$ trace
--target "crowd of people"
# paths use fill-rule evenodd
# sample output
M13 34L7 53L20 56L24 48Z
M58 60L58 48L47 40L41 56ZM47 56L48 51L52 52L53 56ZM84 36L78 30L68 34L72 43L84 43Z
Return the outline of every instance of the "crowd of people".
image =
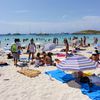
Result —
M72 42L72 46L75 47L86 47L90 44L87 44L87 38L84 36L83 38L82 36L79 40L78 37L73 37Z
M54 61L52 59L52 53L50 52L46 53L45 51L39 52L37 52L37 48L35 42L34 44L34 39L32 39L34 38L30 39L30 42L27 47L28 61L29 59L30 64L35 64L36 68L37 67L45 65L55 65ZM20 43L20 39L15 39L14 42L16 43L12 44L11 49L12 57L11 57L11 54L8 54L9 58L10 56L12 59L13 56L14 60L14 65L18 66L16 65L18 65L17 63L19 59L20 61L20 57L21 51L23 48L22 48ZM87 46L87 42L85 41L87 41L85 36L82 38L78 39L78 37L73 37L72 41L72 45L71 46L75 48L77 51L77 48L81 47L85 47ZM67 39L68 38L64 38L64 41L63 42L65 46L65 50L64 50L66 53L66 59L69 55L69 50L70 52L69 47L70 45ZM99 60L99 55L98 50L95 50L95 54L92 54L90 58L91 59L97 61ZM54 38L53 43L57 43L55 42L56 40L58 45L58 39ZM98 41L98 39L96 38L94 38L94 43L97 43ZM56 63L58 60L56 61L55 59Z
M46 66L51 65L53 64L52 57L52 53L50 52L46 53L44 50L42 53L38 52L36 52L36 46L34 42L34 41L33 37L30 41L30 43L28 45L27 49L27 53L29 56L28 55L28 59L30 63L31 64L35 64L35 67L43 66L44 65L48 65ZM11 48L11 52L14 60L14 65L17 66L19 65L17 64L20 59L20 56L21 52L19 52L23 49L21 47L20 40L19 39L15 39L14 42L16 43L12 44Z

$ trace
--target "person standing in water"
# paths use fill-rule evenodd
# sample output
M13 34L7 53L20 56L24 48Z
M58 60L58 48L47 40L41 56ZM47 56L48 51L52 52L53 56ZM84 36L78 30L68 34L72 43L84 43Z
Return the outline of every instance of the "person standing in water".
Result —
M69 48L69 44L67 38L65 38L64 41L64 43L66 47L65 51L66 53L66 57L67 59Z
M30 41L29 45L28 45L29 57L29 61L32 54L32 62L33 64L34 55L36 51L36 46L34 42L33 37Z

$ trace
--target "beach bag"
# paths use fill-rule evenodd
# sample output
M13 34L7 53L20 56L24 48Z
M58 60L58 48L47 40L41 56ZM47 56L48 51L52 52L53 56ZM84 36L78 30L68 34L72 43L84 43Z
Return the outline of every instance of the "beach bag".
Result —
M81 77L80 80L81 83L90 83L90 79L86 76L85 77Z
M17 52L17 48L16 44L13 44L11 47L11 52Z

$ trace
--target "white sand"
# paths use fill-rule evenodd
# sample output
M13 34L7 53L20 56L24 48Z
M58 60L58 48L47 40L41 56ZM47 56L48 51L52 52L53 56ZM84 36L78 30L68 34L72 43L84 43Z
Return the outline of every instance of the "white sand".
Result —
M82 94L79 85L73 81L70 82L65 84L61 83L58 81L54 79L50 79L50 77L49 76L44 74L45 71L56 69L56 67L52 67L54 66L35 68L35 69L39 69L42 73L38 76L34 78L30 78L21 74L20 74L16 71L20 69L21 68L15 68L17 67L13 66L12 60L8 60L6 61L10 64L9 66L1 67L0 68L0 75L1 73L0 80L0 100L91 100L88 97L88 96ZM95 72L96 74L100 73L100 68L95 69L97 70L91 70L91 72ZM4 56L3 55L2 60L6 59L6 56ZM31 64L30 67L32 69L34 69L34 68Z

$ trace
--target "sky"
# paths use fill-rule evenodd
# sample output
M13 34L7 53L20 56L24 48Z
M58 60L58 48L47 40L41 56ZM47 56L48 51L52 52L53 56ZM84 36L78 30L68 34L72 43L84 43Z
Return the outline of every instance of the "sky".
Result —
M16 33L16 32L20 33L24 33L37 32L35 33L44 32L50 33L63 32L76 32L82 30L93 29L100 30L100 0L0 0L0 34L12 33Z

